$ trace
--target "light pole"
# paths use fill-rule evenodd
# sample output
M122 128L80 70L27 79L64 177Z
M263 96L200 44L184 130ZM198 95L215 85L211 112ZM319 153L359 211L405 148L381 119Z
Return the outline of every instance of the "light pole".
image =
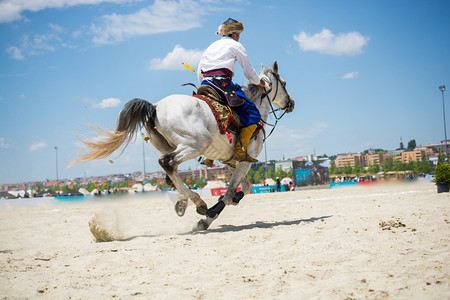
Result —
M57 156L58 147L56 146L53 148L55 149L56 157L56 175L57 187L59 183L58 174L58 154Z
M267 149L266 145L267 143L268 142L264 141L265 155L265 175L264 182L268 177L268 172L267 157Z
M146 170L145 165L145 146L144 148L145 144L145 136L143 132L141 132L141 134L143 142L143 159L144 175L144 185L145 183Z
M444 96L444 92L446 89L445 85L441 85L443 86L439 86L439 90L441 91L442 95L443 114L444 122L444 127L445 141L445 145L446 161L448 161L448 151L447 142L446 125L445 113Z

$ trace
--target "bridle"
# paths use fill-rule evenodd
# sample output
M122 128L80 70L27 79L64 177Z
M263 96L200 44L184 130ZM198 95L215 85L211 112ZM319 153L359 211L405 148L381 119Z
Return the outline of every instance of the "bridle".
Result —
M268 114L273 114L275 120L275 124L268 124L265 120L261 119L262 123L272 127L270 133L266 136L264 131L265 138L264 136L263 143L271 135L275 128L279 120L286 114L286 110L290 108L292 104L292 100L287 92L285 86L287 85L281 79L278 73L271 71L270 72L277 82L276 87L275 94L272 98L272 100L276 99L277 93L278 93L278 89L280 85L283 87L284 91L288 96L289 100L284 108L274 108L272 102L269 97L269 94L273 91L273 87L272 83L268 77L262 77L262 80L269 84L270 88L268 91L264 86L264 91L262 95L261 94L260 104L262 104L263 99L267 99L271 110ZM284 112L279 116L277 116L276 112L282 110Z

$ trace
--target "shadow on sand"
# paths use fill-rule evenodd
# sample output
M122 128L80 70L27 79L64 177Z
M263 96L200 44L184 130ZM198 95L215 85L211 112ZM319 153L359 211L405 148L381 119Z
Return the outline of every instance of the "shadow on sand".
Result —
M307 223L319 221L322 221L333 216L323 216L321 217L314 217L307 219L294 220L290 221L268 222L258 221L255 223L244 225L235 226L233 225L220 225L219 224L220 228L210 229L203 231L191 232L185 234L204 234L222 232L237 232L245 230L250 230L256 228L271 228L280 226L284 226L297 225L301 223Z
M309 223L318 221L322 221L328 218L330 218L333 216L323 216L321 217L314 217L307 219L302 219L289 221L269 222L258 221L255 223L244 225L235 226L233 225L219 225L219 228L204 230L206 231L190 231L185 233L177 234L182 236L196 234L205 234L223 232L237 232L245 230L249 230L257 228L271 228L280 226L284 226L297 225L301 223ZM149 238L161 236L162 235L136 235L130 237L117 240L118 241L129 241L133 240L137 238Z

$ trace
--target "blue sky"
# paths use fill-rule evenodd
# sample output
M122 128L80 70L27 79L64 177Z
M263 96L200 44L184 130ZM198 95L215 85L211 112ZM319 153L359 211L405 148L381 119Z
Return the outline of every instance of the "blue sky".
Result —
M13 183L37 180L56 179L56 152L54 146L58 146L59 179L130 172L143 170L141 136L112 164L105 160L80 164L68 169L64 168L78 150L77 136L91 134L86 122L106 128L114 128L117 114L128 100L138 97L154 103L168 95L177 93L190 94L193 89L179 86L187 81L196 83L196 76L181 67L181 62L186 61L195 67L203 50L218 38L215 34L218 26L229 17L242 21L245 29L240 40L247 49L253 67L259 72L261 64L270 65L276 60L289 92L296 101L295 112L284 117L267 143L267 157L277 160L315 153L330 155L347 152L356 152L371 148L396 149L402 136L404 144L414 138L418 144L434 143L444 139L442 103L439 85L450 85L450 1L381 0L373 1L309 1L183 0L176 1L104 0L0 0L0 183ZM161 170L157 162L158 154L148 143L145 147L147 172ZM235 82L243 84L248 82L237 64ZM181 169L196 168L198 163L194 161L180 165ZM446 113L450 122L448 90L444 95L447 102ZM258 158L264 161L264 150Z

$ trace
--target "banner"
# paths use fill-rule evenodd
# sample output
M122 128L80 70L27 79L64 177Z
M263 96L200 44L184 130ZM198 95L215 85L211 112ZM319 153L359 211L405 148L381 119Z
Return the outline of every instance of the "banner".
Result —
M251 188L251 192L255 194L258 193L269 193L276 192L277 190L277 186L275 185L268 185L266 186L252 186ZM280 188L281 188L281 192L285 192L286 190L286 189L285 185L281 185Z
M213 188L215 189L211 189L211 192L212 196L221 196L225 194L227 190L227 188ZM238 187L237 192L241 191L241 187Z

